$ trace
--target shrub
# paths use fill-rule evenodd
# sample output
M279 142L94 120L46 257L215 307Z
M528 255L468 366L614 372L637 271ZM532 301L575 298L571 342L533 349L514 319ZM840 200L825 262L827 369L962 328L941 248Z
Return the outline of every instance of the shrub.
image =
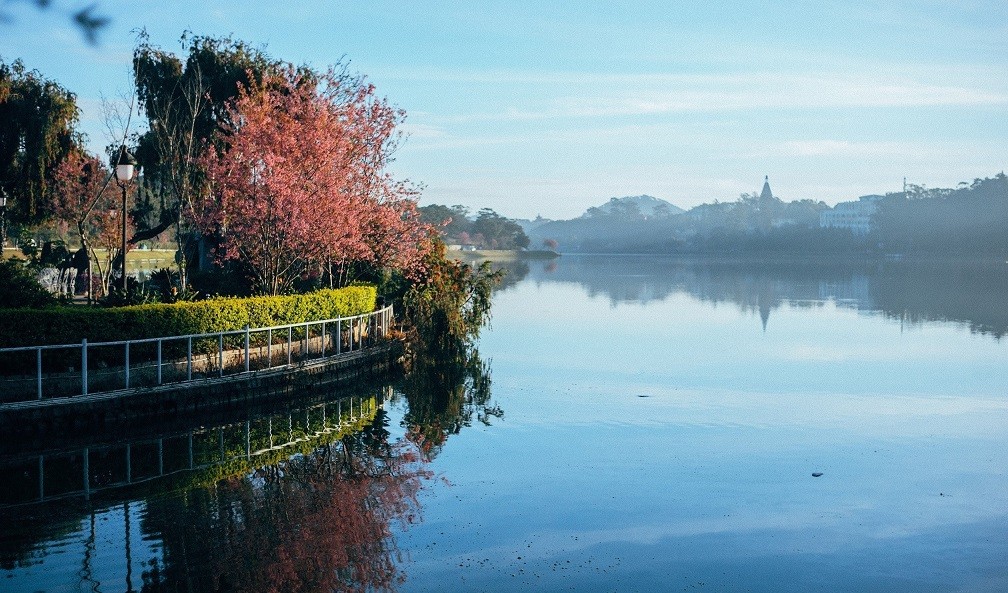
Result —
M376 287L360 285L334 290L323 290L303 295L243 298L218 298L195 302L180 302L169 304L148 304L118 308L56 307L44 309L0 309L0 347L52 344L71 344L81 342L84 338L96 342L239 330L247 324L254 328L350 316L372 311L376 303Z
M55 306L59 300L40 285L34 273L28 269L23 261L11 258L0 260L0 307L16 309L29 308L46 308Z

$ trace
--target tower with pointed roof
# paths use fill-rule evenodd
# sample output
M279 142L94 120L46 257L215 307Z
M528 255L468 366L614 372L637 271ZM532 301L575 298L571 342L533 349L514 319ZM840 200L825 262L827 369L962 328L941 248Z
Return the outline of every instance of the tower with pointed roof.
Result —
M765 180L760 196L760 201L762 202L772 200L773 196L768 182L768 176L765 176Z

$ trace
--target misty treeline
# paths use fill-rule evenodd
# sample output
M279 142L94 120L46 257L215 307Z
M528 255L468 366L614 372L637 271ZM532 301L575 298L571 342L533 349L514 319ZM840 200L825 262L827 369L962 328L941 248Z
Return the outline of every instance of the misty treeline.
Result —
M419 208L422 221L439 228L446 243L470 246L480 249L492 249L511 250L528 248L530 240L519 224L498 214L493 209L483 208L475 216L463 205L447 206L435 204Z
M971 184L961 183L955 189L931 189L921 186L909 186L906 194L894 194L886 196L873 218L873 237L881 249L890 252L909 254L916 253L1008 257L1008 177L1002 172L992 178L976 179Z
M738 256L793 255L967 255L973 257L999 258L1008 257L1008 179L1000 173L993 177L960 184L955 189L931 189L911 184L906 192L888 194L880 199L868 233L856 233L844 228L820 228L820 213L829 209L825 202L809 200L786 202L776 198L744 193L736 202L716 202L698 206L687 212L661 216L616 210L606 213L590 213L577 219L549 222L529 232L534 243L550 239L558 241L560 252L713 254Z

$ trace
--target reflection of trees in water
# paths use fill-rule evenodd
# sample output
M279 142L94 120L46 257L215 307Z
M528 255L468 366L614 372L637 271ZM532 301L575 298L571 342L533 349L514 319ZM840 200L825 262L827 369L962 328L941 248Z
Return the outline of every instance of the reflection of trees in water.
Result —
M527 276L530 272L530 268L527 262L520 260L502 262L495 262L493 266L493 270L502 270L506 273L494 290L499 291L515 285Z
M400 387L408 402L408 410L403 420L407 433L407 438L418 446L427 458L431 459L439 453L449 435L458 434L463 427L471 426L473 419L485 425L490 425L491 419L503 417L503 410L491 400L491 381L489 364L481 359L477 350L469 348L463 359L452 362L427 358L423 362L419 362L403 380Z
M198 488L179 496L160 497L149 500L142 531L163 541L164 565L156 565L144 574L144 590L350 591L393 590L402 577L396 568L397 556L390 526L397 521L407 524L415 520L419 509L416 496L428 472L417 465L412 445L388 443L382 411L369 429L281 463L258 469L247 476L223 480L212 488Z
M112 542L122 536L130 553L130 507L145 544L132 537L133 560L127 567L126 580L142 581L144 591L343 591L394 590L403 577L392 528L415 522L420 511L416 495L430 474L417 450L421 446L427 459L438 451L447 437L475 421L486 422L503 413L490 403L489 368L474 351L464 348L467 355L457 364L416 365L413 378L401 388L411 406L406 418L409 440L392 441L385 410L359 400L330 406L320 419L318 406L202 431L178 437L153 438L160 452L163 440L165 456L154 459L154 466L174 471L177 462L200 469L127 487L123 500L117 489L98 492L90 501L78 496L50 501L43 506L9 507L0 514L0 567L17 572L21 567L39 569L58 541L84 542L84 556L55 554L52 560L58 571L76 562L89 575L121 572L121 564L108 560L124 550ZM45 479L49 489L62 480L79 483L83 471L78 454L73 452L66 467L51 465ZM109 459L123 465L130 450L118 445L104 445L91 451L91 471L101 471ZM131 443L134 476L146 476L149 462L139 463L150 443ZM88 519L102 527L88 538ZM105 503L122 500L127 513ZM188 454L175 446L189 442ZM208 457L220 462L200 465Z
M605 296L614 305L627 302L645 303L664 300L676 293L684 293L705 302L733 304L744 311L759 315L765 329L773 311L785 304L792 306L819 306L826 302L868 311L881 311L885 316L909 322L951 321L965 323L974 331L1000 337L1008 332L1008 311L1003 305L1003 296L1008 290L1008 264L986 262L889 262L788 260L784 261L719 260L637 256L567 256L555 262L554 270L533 266L528 277L534 280L578 283L592 296Z
M919 263L886 266L886 273L873 278L871 288L872 296L887 317L901 320L905 323L958 322L967 325L971 332L989 335L999 339L1008 333L1008 309L1005 305L1005 296L1008 292L1008 264L956 262L923 262Z

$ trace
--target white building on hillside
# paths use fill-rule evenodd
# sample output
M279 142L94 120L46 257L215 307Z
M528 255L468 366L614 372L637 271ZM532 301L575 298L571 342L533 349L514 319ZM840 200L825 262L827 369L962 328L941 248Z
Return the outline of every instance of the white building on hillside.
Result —
M823 210L820 214L820 228L842 228L851 230L855 234L864 235L871 231L871 218L877 209L878 203L884 196L876 195L861 196L857 202L841 202L831 209Z

